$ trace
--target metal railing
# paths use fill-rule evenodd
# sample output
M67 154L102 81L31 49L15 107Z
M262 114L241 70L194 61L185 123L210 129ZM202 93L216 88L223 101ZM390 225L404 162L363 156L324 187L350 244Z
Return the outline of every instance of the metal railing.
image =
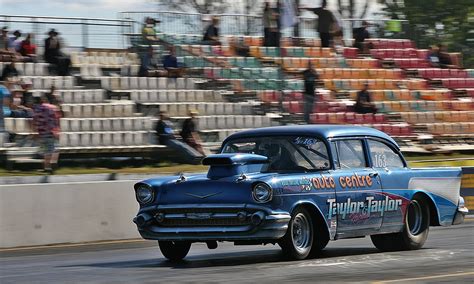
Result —
M0 15L0 25L9 27L10 31L19 30L23 33L34 33L34 43L42 47L48 31L53 28L59 32L67 47L74 49L95 48L126 48L130 45L126 34L140 34L143 26L143 21L147 16L162 21L156 26L157 30L164 33L185 34L202 34L212 15L207 15L196 13L172 12L146 12L119 12L119 19L70 17L31 16L19 15ZM257 36L263 34L262 16L258 15L232 14L222 14L214 16L220 17L220 35L248 35ZM396 34L386 29L388 23L395 20L383 19L365 19L371 23L369 30L373 36L384 37L406 38L410 36L408 21L399 21L402 30ZM299 26L300 37L317 37L316 26L317 17L300 17ZM352 39L352 29L361 25L362 19L341 19L340 22L345 39ZM283 31L283 36L292 36L292 28Z
M220 20L220 31L221 35L245 35L256 36L263 35L263 24L261 15L228 14L208 15L196 13L174 12L155 12L143 11L137 12L123 12L119 13L119 17L124 20L132 21L132 33L140 33L145 18L150 17L161 21L155 28L163 33L186 34L202 34L211 17L216 15ZM352 34L353 28L360 27L363 20L369 21L370 25L369 30L374 37L386 37L407 38L410 34L408 21L404 20L381 19L341 19L339 20L343 33L345 39L352 39ZM316 30L317 24L317 16L312 17L299 17L299 33L301 37L315 37L319 35ZM282 31L283 36L291 36L293 32L291 28ZM395 32L387 27L394 23L401 31Z
M0 24L3 26L8 26L11 31L20 30L23 34L30 33L34 33L34 43L40 47L42 47L48 31L53 28L60 33L60 36L65 43L67 47L73 49L78 48L82 49L87 48L123 48L127 47L128 43L122 34L124 34L131 31L132 21L121 19L93 18L73 17L28 16L24 15L0 15Z

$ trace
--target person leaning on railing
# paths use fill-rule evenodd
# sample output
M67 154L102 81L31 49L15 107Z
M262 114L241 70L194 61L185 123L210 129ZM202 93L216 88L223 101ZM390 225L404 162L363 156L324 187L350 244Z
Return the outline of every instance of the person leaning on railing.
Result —
M333 26L337 21L335 17L331 11L326 8L327 4L327 0L323 0L321 5L322 6L318 8L300 7L299 9L309 10L318 15L318 23L317 30L319 34L321 42L321 47L330 47L330 43L332 38L331 30Z
M55 70L58 76L69 76L70 74L71 61L68 55L62 52L62 44L60 39L59 34L55 29L51 29L48 33L48 38L45 39L44 50L44 58L46 62L50 63Z
M142 36L144 43L144 44L149 45L157 44L159 41L159 39L157 35L156 27L156 23L160 23L162 21L148 17L145 20L142 30Z
M265 2L263 14L264 37L264 41L263 45L269 47L279 47L280 36L280 32L278 28L279 15L279 11L276 9L272 9L269 2Z
M218 23L219 25L219 20L217 17L213 17L210 25L207 27L205 32L203 36L203 44L212 45L221 45L221 43L219 37L219 30Z

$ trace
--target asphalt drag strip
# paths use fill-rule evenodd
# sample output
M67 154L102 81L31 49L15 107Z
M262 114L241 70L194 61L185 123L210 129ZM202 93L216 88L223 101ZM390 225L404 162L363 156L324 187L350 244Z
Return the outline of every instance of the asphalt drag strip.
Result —
M205 244L193 244L189 256L181 263L172 263L164 259L158 249L156 242L136 240L106 243L78 245L64 245L48 247L0 250L0 283L141 283L145 282L162 283L166 282L199 283L269 283L273 282L312 283L342 282L411 283L429 282L474 283L474 219L467 219L464 224L450 227L432 227L426 244L422 250L382 253L375 249L368 237L330 242L320 257L301 261L288 261L277 246L235 246L231 243L219 243L217 250L208 250Z

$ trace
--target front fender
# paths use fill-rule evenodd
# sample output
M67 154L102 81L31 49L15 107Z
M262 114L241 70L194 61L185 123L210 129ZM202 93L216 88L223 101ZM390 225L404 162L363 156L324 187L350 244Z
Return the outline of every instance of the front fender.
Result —
M328 224L328 220L319 207L313 200L307 199L303 199L305 200L300 200L292 205L290 212L292 214L296 208L302 206L312 213L314 218L318 219L321 221L318 223L323 223L329 235L330 239L334 239L334 238L336 234L336 226L331 226L333 225Z

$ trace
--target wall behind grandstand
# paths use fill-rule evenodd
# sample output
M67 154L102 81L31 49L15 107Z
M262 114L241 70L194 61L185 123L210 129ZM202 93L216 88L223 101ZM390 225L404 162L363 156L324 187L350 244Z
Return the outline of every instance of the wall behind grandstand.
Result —
M104 240L111 240L139 238L136 228L131 219L136 215L138 208L135 198L133 188L134 181L112 181L96 182L83 182L43 184L0 185L0 248L51 244L60 243L73 243Z

